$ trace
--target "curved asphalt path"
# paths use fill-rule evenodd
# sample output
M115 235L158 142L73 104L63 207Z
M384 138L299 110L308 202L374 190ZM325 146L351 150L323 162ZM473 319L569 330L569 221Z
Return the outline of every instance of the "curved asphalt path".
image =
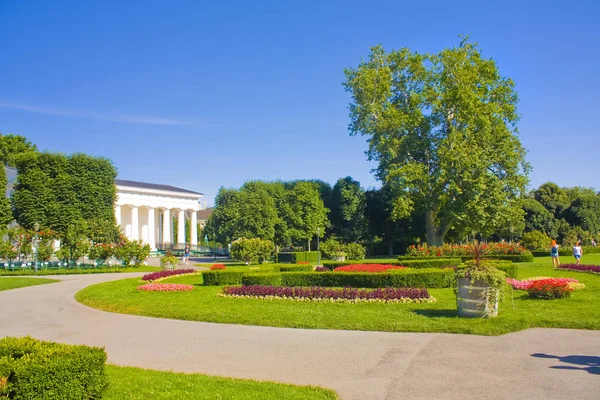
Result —
M600 331L548 329L533 329L497 337L461 335L289 329L181 321L108 313L83 306L74 300L75 293L88 285L135 276L140 274L60 275L62 282L0 292L0 337L30 335L39 339L106 347L109 362L119 365L263 380L328 387L338 392L343 399L377 400L382 399L507 399L517 398L538 399L600 399ZM536 353L546 354L544 358L531 355Z

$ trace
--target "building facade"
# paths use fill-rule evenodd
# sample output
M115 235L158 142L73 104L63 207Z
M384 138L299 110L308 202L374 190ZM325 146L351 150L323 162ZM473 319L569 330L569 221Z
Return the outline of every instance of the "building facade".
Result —
M187 244L194 249L198 244L198 222L197 213L203 208L204 194L171 186L123 180L116 180L117 198L115 205L115 215L117 223L126 237L131 240L140 240L149 244L152 249L182 248ZM188 220L191 228L190 243L186 243L185 221ZM177 220L177 232L174 232L174 220Z

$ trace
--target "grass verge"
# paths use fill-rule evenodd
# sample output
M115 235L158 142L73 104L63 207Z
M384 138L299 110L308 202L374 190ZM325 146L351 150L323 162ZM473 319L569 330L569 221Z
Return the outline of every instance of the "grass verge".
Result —
M334 391L312 386L299 386L269 382L215 377L197 374L187 374L147 370L138 368L122 367L107 365L107 373L109 377L110 386L104 396L105 400L162 399L170 399L177 400L182 399L209 400L217 399L244 400L281 399L292 400L333 400L338 398Z
M158 267L146 266L141 266L137 267L104 267L96 269L82 269L78 268L66 269L46 269L40 270L36 273L34 270L30 269L11 271L0 269L0 276L37 276L60 275L88 274L111 273L120 273L143 272L154 272L162 270Z
M46 284L50 283L59 282L58 280L41 278L14 278L9 277L5 278L0 278L0 291L8 290L13 289L31 286Z
M495 335L536 327L600 329L600 276L575 272L553 270L550 257L542 257L531 263L520 264L519 279L536 276L566 277L575 278L586 285L586 289L574 292L570 298L554 300L533 300L524 291L508 291L500 306L500 316L492 319L475 319L457 318L456 299L453 289L430 289L430 294L438 299L436 304L392 304L370 303L351 304L337 303L313 303L220 298L216 297L222 287L202 287L200 275L173 278L162 282L183 283L198 285L193 291L180 293L142 292L135 288L140 285L138 278L110 282L88 287L77 293L76 299L91 307L112 312L176 319L222 323L299 328L357 330L399 332L438 332ZM587 256L585 262L589 264L600 264L600 254Z

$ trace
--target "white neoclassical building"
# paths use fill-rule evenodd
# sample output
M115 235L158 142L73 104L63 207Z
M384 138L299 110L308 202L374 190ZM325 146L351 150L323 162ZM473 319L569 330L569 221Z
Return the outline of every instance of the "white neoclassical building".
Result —
M115 214L117 223L125 236L131 240L140 240L149 244L152 250L169 248L173 246L182 247L186 244L185 229L185 220L189 218L191 229L190 247L194 248L197 244L197 212L203 208L204 194L167 185L155 184L122 180L116 180L117 198L115 205ZM178 225L177 232L173 232L173 219L177 217Z

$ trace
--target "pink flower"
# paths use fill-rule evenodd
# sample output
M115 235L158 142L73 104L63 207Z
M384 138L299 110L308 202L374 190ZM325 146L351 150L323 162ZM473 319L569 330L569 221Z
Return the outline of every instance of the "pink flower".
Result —
M173 292L190 291L194 289L194 285L178 284L171 284L167 283L165 284L155 283L153 284L148 284L137 287L138 290L147 291Z

